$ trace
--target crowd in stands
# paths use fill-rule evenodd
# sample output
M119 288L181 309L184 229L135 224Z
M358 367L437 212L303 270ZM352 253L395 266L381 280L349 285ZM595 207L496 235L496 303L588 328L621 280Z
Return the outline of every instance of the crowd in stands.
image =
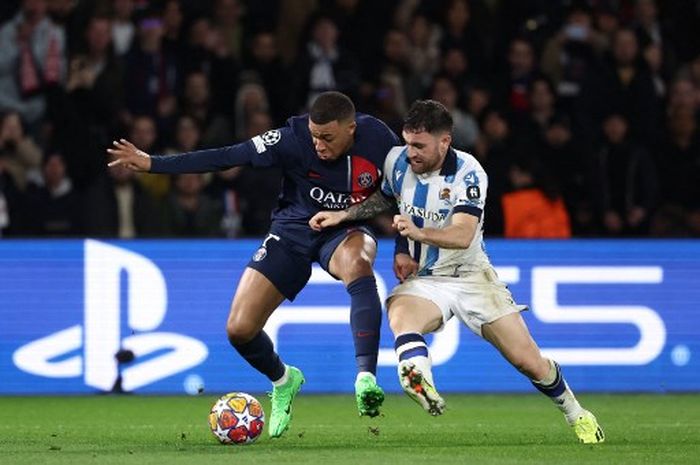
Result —
M171 177L135 173L122 168L107 169L105 148L123 136L148 153L165 154L233 144L284 124L287 117L302 112L320 91L339 90L351 96L359 110L380 118L400 135L404 113L414 99L431 98L444 103L455 120L453 146L473 153L489 174L485 234L510 237L700 237L700 0L162 0L3 0L0 5L0 237L235 237L264 235L279 191L280 173L276 170L239 167L212 174L187 174Z

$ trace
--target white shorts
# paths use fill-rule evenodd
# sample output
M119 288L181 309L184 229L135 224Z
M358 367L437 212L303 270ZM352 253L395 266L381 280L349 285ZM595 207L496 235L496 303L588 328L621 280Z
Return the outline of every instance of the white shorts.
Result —
M438 330L441 330L445 323L455 316L477 335L481 336L481 326L494 321L506 315L527 310L527 306L516 304L513 300L511 293L503 282L499 280L494 269L490 267L483 271L470 273L464 276L457 277L441 276L423 276L410 278L394 288L387 299L387 306L392 297L400 295L410 295L420 297L435 303L442 313L444 321Z

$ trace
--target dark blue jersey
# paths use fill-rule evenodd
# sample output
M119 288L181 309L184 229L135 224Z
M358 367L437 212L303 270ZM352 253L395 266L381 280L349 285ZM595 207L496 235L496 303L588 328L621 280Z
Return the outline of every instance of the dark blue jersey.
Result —
M322 210L340 210L365 199L381 186L383 163L389 150L400 143L398 138L384 123L373 117L358 113L356 117L357 126L354 136L354 143L347 153L332 161L324 161L318 158L308 126L308 115L293 117L288 120L285 127L269 131L246 142L226 147L174 155L152 157L151 173L164 173L205 172L223 170L234 166L247 165L254 167L279 166L283 172L283 183L278 205L273 214L273 222L278 223L306 223L316 213Z

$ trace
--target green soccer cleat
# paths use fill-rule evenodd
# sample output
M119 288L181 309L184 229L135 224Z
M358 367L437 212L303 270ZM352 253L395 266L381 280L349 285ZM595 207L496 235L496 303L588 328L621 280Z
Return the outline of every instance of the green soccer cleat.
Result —
M269 433L270 437L275 438L280 437L289 427L292 415L292 403L301 386L305 381L304 377L301 371L295 367L291 366L287 366L288 370L288 380L283 386L275 386L271 395L271 411L269 425Z
M376 383L376 379L374 375L369 372L358 377L355 383L355 388L357 405L360 416L364 416L375 417L379 415L379 410L384 400L385 396L381 387Z
M420 370L409 360L402 360L398 368L400 383L405 392L426 411L433 416L441 415L444 411L446 406L445 402L430 382L425 378Z
M587 444L601 443L605 441L605 436L595 417L591 412L585 410L571 425L580 442Z

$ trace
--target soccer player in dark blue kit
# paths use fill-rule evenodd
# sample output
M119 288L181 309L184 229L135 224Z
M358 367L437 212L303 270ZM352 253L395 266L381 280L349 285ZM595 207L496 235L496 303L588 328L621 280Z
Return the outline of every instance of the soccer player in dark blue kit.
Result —
M243 143L220 148L166 156L151 156L124 139L116 141L108 153L115 158L108 166L122 165L134 170L161 173L209 172L241 165L256 167L279 166L283 172L282 190L269 233L251 259L240 280L231 306L226 329L231 344L250 365L269 378L273 385L269 433L273 437L280 437L290 424L292 402L304 381L301 370L282 363L263 327L270 315L286 299L293 300L310 278L312 262L317 262L334 277L344 283L351 298L351 327L355 346L358 374L355 384L356 398L360 415L376 416L385 397L375 378L381 319L381 306L372 267L376 254L376 240L371 230L359 222L318 232L309 227L308 220L321 210L340 210L364 200L380 187L385 156L392 147L399 144L399 139L384 123L368 115L357 113L351 100L340 92L324 92L315 100L308 114L290 118L285 127L269 131Z

